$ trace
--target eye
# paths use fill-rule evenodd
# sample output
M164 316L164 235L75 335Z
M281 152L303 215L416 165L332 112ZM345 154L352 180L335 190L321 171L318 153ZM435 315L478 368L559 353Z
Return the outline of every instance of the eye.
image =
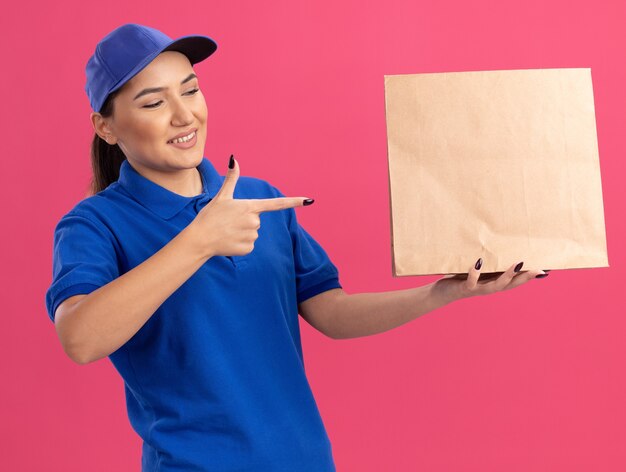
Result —
M149 104L142 107L144 108L154 108L158 106L162 101L160 100L152 104ZM196 94L199 90L197 87L196 89L190 90L191 91L184 93L192 95Z
M153 108L159 105L162 101L160 101L156 102L156 103L143 106L143 108Z

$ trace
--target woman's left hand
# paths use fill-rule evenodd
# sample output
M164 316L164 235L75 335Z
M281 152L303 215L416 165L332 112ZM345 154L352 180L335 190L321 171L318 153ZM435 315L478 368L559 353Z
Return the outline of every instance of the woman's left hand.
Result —
M479 259L480 264L471 267L468 274L459 274L446 276L436 281L433 286L433 292L438 296L449 302L478 295L486 295L514 288L519 286L533 279L538 275L545 274L547 275L547 271L538 270L526 271L521 271L522 263L513 264L507 271L488 274L480 274L480 268L482 264L482 259Z

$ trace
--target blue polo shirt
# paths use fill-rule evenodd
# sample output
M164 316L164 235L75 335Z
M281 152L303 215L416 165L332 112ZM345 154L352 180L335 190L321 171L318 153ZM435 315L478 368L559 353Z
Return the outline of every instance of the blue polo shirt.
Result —
M298 224L294 208L260 213L261 225L253 252L243 256L213 256L158 308L139 331L108 358L124 380L126 403L131 425L143 440L142 471L267 472L335 472L331 446L305 373L298 320L298 303L324 291L340 287L338 271L321 246ZM100 192L79 202L59 220L54 232L52 283L46 293L46 307L51 321L59 304L72 295L89 293L119 277L153 255L186 227L219 190L224 178L205 157L198 167L203 181L203 194L184 198L142 176L125 160L121 166L119 179ZM275 187L259 178L239 176L233 198L271 198L285 196Z

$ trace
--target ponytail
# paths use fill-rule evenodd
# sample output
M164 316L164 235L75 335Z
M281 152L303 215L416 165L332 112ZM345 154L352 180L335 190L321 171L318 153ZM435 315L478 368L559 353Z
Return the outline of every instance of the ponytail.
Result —
M95 132L91 145L91 164L93 176L88 191L88 196L94 195L108 187L112 183L118 180L121 165L126 158L120 147L116 144L110 145ZM113 113L113 100L120 90L110 93L102 107L100 113L103 117L110 117Z

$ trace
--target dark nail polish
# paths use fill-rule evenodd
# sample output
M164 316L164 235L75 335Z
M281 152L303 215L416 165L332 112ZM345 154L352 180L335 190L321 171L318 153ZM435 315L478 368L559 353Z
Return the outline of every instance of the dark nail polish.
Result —
M544 278L548 276L550 274L546 273L544 274L540 274L535 277L536 278Z
M523 265L523 262L519 262L521 263L518 263L514 269L514 272L519 272L521 269Z
M233 169L234 167L234 158L232 154L231 155L229 161L229 166L228 164L229 169Z
M314 201L314 199L307 199L303 201L303 205L306 206L312 204Z
M475 265L475 269L479 271L482 266L482 258L479 258Z

